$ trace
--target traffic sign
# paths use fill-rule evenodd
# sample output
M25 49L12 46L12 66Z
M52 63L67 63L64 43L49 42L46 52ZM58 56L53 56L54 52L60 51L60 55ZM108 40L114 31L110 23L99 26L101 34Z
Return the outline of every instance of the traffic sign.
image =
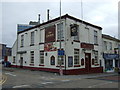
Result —
M64 52L66 51L62 50L58 50L58 55L61 56L66 54Z

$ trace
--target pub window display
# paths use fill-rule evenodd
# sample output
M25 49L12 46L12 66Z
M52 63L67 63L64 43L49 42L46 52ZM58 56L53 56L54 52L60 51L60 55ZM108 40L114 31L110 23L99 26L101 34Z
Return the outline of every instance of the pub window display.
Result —
M55 65L55 57L53 56L52 55L50 61L51 59L51 65Z

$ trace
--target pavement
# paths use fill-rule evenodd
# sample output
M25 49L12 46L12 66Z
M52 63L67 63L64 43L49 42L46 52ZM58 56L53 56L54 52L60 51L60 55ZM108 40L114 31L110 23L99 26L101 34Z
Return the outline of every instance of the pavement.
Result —
M75 75L66 75L60 76L60 75L56 73L52 73L43 71L34 71L17 68L13 68L3 67L3 79L2 84L3 88L118 88L118 84L120 77L118 74L119 73L110 73L112 72L106 73L99 73L91 74Z

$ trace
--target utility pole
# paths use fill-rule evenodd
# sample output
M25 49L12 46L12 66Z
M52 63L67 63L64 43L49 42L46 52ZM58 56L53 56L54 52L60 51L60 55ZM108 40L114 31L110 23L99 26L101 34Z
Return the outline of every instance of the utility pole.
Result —
M61 0L60 1L60 52L61 50L61 24L62 26L61 21ZM59 58L60 62L60 67L59 71L60 75L63 75L63 71L61 66L62 64L62 56L60 54Z

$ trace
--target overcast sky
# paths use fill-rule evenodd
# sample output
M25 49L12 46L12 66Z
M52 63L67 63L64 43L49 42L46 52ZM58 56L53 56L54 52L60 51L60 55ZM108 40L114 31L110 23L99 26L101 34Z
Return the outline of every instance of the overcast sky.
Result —
M43 19L45 22L46 20L46 13L47 9L50 9L50 15L51 19L53 19L59 16L59 0L49 0L51 1L45 0L40 1L36 0L19 0L19 2L16 1L18 0L11 0L11 2L8 0L2 0L2 1L0 4L0 12L2 13L2 17L0 14L0 26L1 24L0 29L2 33L0 33L0 37L2 34L2 40L1 38L0 43L3 43L9 45L7 46L12 46L14 43L16 39L17 28L17 24L28 24L30 20L35 21L39 20L38 19L38 14L41 14L41 23ZM105 34L106 34L110 35L114 37L118 37L118 1L120 0L82 0L83 2L83 20L87 21L88 22L102 27L104 29L101 31ZM81 18L81 0L61 0L62 2L62 15L68 14L77 18ZM2 18L2 23L1 21Z

